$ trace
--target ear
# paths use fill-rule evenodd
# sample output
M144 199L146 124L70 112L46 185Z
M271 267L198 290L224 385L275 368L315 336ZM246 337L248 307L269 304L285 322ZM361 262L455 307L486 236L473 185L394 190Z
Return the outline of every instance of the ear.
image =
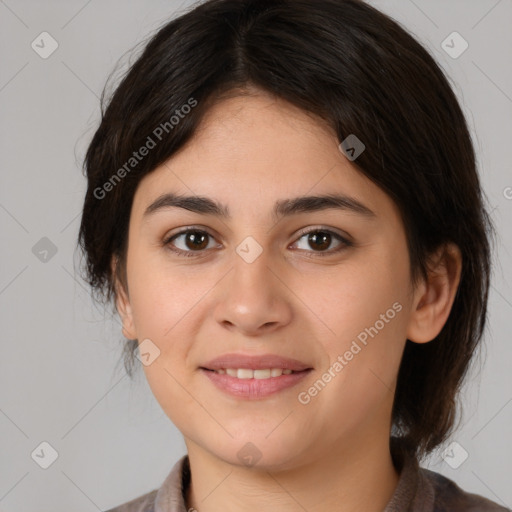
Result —
M122 332L124 337L128 339L135 339L137 338L134 324L132 311L129 299L129 295L125 288L117 276L116 269L118 262L117 258L115 255L111 261L111 268L114 281L115 297L116 308L122 321Z
M453 243L449 243L440 247L436 253L431 257L427 281L423 280L414 293L414 298L406 337L413 342L424 343L431 341L440 333L448 318L454 301L460 280L462 265L462 259L459 247Z

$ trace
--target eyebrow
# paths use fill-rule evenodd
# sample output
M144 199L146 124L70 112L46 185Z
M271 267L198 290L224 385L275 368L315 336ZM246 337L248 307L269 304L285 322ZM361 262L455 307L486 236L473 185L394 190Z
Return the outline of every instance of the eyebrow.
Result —
M355 198L340 194L326 194L324 195L304 196L276 201L272 213L273 218L277 220L282 217L307 212L314 212L329 209L336 209L357 214L369 219L378 217L373 211ZM149 217L153 213L172 207L185 209L199 214L212 215L227 220L232 218L228 207L210 198L202 196L188 196L171 193L165 193L152 202L144 211L143 218Z

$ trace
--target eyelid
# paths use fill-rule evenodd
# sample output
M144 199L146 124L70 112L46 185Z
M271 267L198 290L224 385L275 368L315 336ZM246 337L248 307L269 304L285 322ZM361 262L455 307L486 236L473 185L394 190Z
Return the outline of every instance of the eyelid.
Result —
M306 228L303 228L296 233L296 237L300 238L306 234L313 232L325 232L336 235L343 241L348 244L353 243L349 234L339 230L338 229L320 225L313 225Z
M196 251L184 251L181 249L175 247L171 247L171 241L179 236L188 234L190 232L198 232L207 234L210 237L216 240L218 235L213 234L210 229L200 225L191 225L180 228L179 227L179 231L173 233L165 236L163 239L162 244L164 247L168 247L172 252L183 255L188 255L188 254L198 256L203 255L207 252L206 250Z
M288 247L295 244L305 235L310 233L321 232L328 233L335 236L340 243L340 247L326 251L315 251L299 250L308 253L310 257L319 257L332 255L336 254L349 247L355 246L349 235L343 232L341 234L337 229L318 225L314 225L303 228L296 233L294 240ZM210 237L216 240L216 235L212 234L210 229L200 225L184 226L178 231L167 236L163 240L162 245L168 247L171 251L179 256L190 256L201 257L207 255L211 249L205 249L198 251L186 251L172 246L171 241L179 236L187 234L194 231L207 234Z

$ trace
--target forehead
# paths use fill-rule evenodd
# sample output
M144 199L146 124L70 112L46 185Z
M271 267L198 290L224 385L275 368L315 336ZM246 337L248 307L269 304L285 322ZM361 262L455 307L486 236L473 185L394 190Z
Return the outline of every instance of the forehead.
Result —
M214 104L207 112L193 137L166 162L143 178L134 199L134 213L141 217L148 205L164 192L211 197L226 205L232 205L233 212L261 212L274 206L276 200L292 197L332 193L342 193L369 205L372 210L386 216L398 214L395 205L387 195L364 175L339 150L336 134L326 123L288 103L265 94L258 93L227 98Z

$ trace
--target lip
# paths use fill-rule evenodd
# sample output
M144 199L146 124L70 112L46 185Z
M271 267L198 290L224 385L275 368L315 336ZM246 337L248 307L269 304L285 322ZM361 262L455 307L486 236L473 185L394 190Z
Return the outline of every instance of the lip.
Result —
M307 369L295 373L264 379L240 379L224 374L219 374L212 370L201 368L200 372L204 374L217 388L231 396L244 399L253 400L261 399L297 385L303 379L313 370Z
M233 354L225 354L203 364L200 368L208 370L216 370L230 368L251 369L255 370L260 369L276 368L289 369L296 372L301 372L312 368L311 366L298 360L272 354L265 354L256 356L252 356L241 354L231 353Z
M252 356L240 354L225 354L204 364L199 369L217 388L233 397L251 400L261 399L297 385L303 379L314 369L310 366L298 360L271 354ZM254 369L252 370L278 368L292 370L294 373L263 379L240 379L224 374L218 374L213 370L230 369Z

